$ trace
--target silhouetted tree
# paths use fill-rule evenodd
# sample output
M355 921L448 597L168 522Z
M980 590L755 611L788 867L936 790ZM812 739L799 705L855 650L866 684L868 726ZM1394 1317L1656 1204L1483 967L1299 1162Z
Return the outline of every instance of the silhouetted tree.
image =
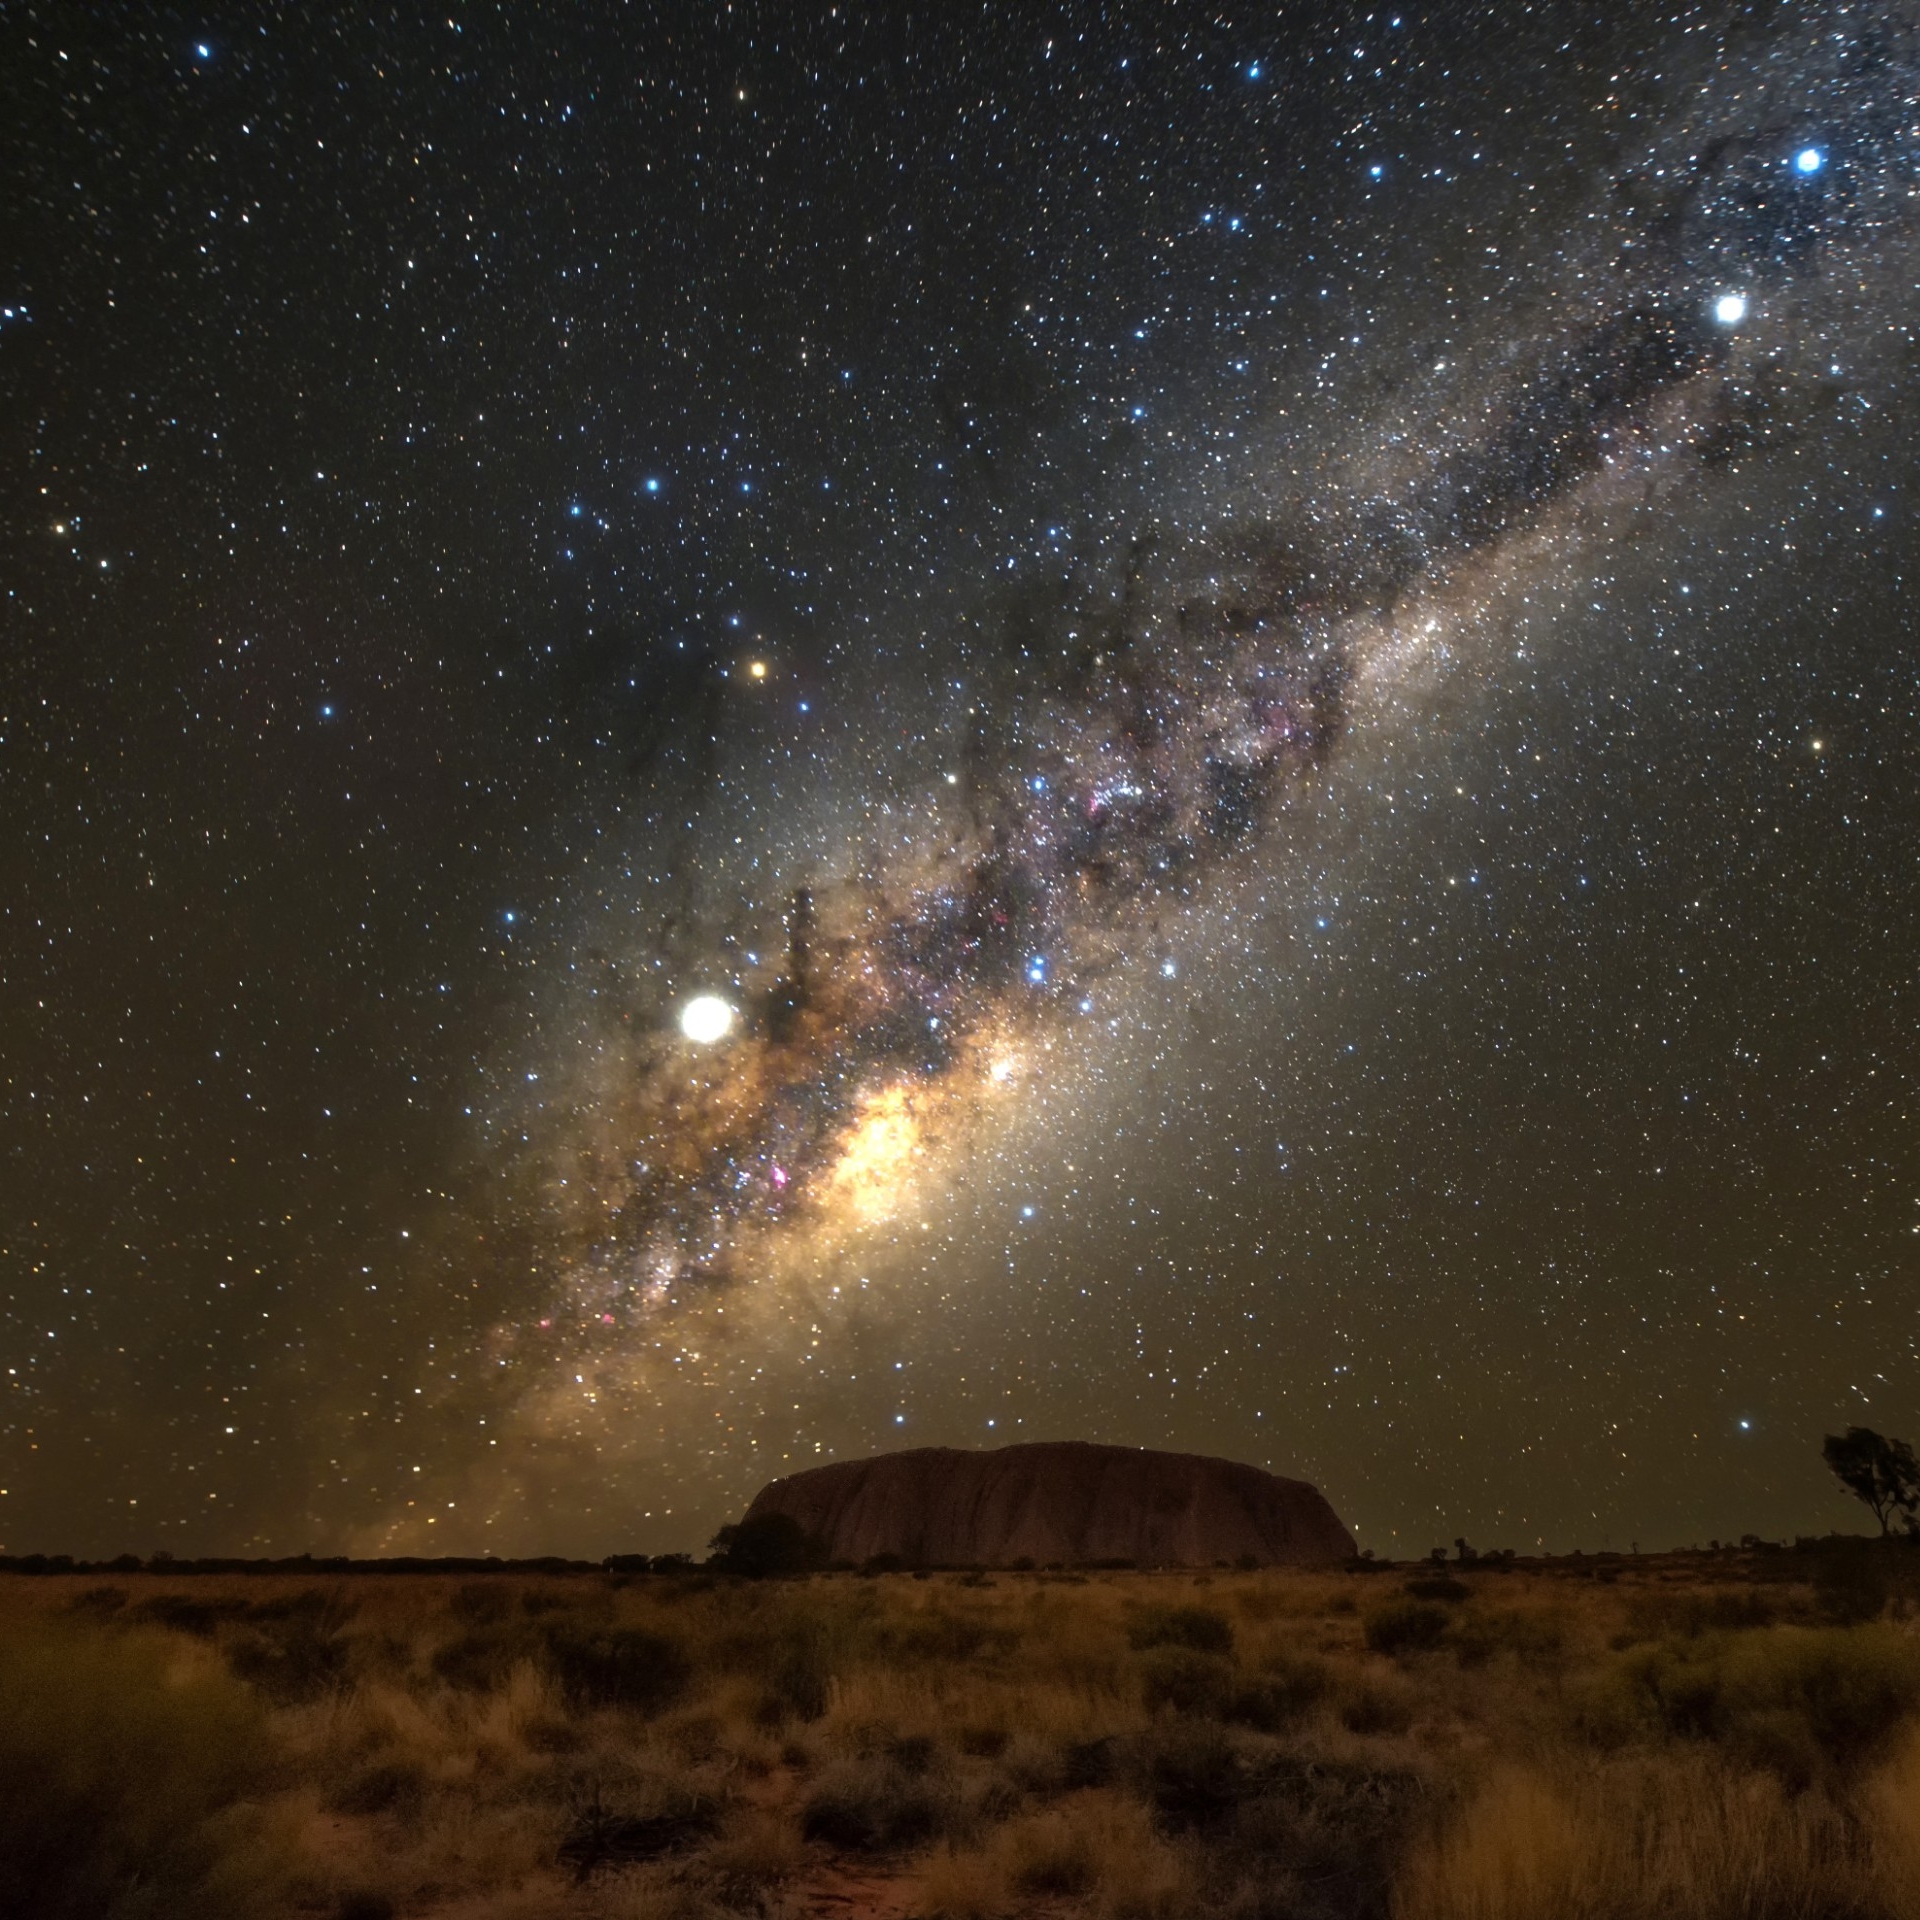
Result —
M1890 1516L1897 1511L1912 1517L1920 1501L1920 1463L1908 1442L1885 1437L1865 1427L1851 1427L1842 1435L1828 1435L1823 1439L1822 1457L1839 1482L1872 1510L1884 1537L1889 1531Z
M721 1527L710 1543L713 1557L708 1564L720 1570L752 1578L790 1576L816 1569L825 1563L825 1553L791 1516L776 1513Z

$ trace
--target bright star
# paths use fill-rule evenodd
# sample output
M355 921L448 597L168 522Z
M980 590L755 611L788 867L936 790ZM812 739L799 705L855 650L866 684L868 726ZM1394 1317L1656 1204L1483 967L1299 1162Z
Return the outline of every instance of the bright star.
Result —
M683 1035L697 1044L710 1045L724 1038L733 1025L734 1010L726 1000L715 994L701 994L689 1000L681 1009L679 1023Z
M1748 309L1748 299L1744 293L1728 292L1718 296L1713 303L1713 318L1722 325L1731 327L1739 324L1746 316Z
M1825 163L1825 156L1821 149L1810 146L1799 151L1794 158L1794 167L1801 175L1811 175L1820 171Z

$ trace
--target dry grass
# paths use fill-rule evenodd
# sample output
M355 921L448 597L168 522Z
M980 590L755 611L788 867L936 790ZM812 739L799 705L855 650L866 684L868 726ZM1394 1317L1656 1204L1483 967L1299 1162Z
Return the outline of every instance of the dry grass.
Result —
M717 1920L837 1912L887 1920L1183 1920L1654 1920L1920 1920L1920 1646L1900 1596L1906 1562L1888 1559L1880 1617L1804 1567L1703 1556L1515 1571L820 1577L752 1583L706 1577L126 1577L0 1579L0 1911L53 1915L498 1919Z

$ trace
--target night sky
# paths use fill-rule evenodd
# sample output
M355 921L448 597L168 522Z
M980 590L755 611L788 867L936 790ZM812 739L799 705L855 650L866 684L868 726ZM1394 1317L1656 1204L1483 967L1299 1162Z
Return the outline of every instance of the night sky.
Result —
M7 7L1 11L0 602L0 1550L582 1552L693 1549L776 1473L894 1446L1075 1438L1216 1452L1317 1481L1368 1546L1651 1546L1856 1525L1817 1444L1850 1421L1920 1438L1915 1309L1920 1240L1920 641L1911 612L1920 308L1920 42L1907 7L476 6Z

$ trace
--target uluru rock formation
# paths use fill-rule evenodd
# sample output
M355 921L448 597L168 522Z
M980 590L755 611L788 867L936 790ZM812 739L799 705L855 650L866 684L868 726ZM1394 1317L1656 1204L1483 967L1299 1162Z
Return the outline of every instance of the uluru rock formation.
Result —
M1263 1565L1327 1565L1353 1558L1356 1543L1315 1486L1224 1459L1075 1442L1018 1444L987 1452L932 1447L825 1465L771 1482L754 1499L746 1519L788 1515L837 1562L858 1564L892 1555L910 1566L991 1566L1130 1562L1140 1565L1204 1565L1248 1559Z

